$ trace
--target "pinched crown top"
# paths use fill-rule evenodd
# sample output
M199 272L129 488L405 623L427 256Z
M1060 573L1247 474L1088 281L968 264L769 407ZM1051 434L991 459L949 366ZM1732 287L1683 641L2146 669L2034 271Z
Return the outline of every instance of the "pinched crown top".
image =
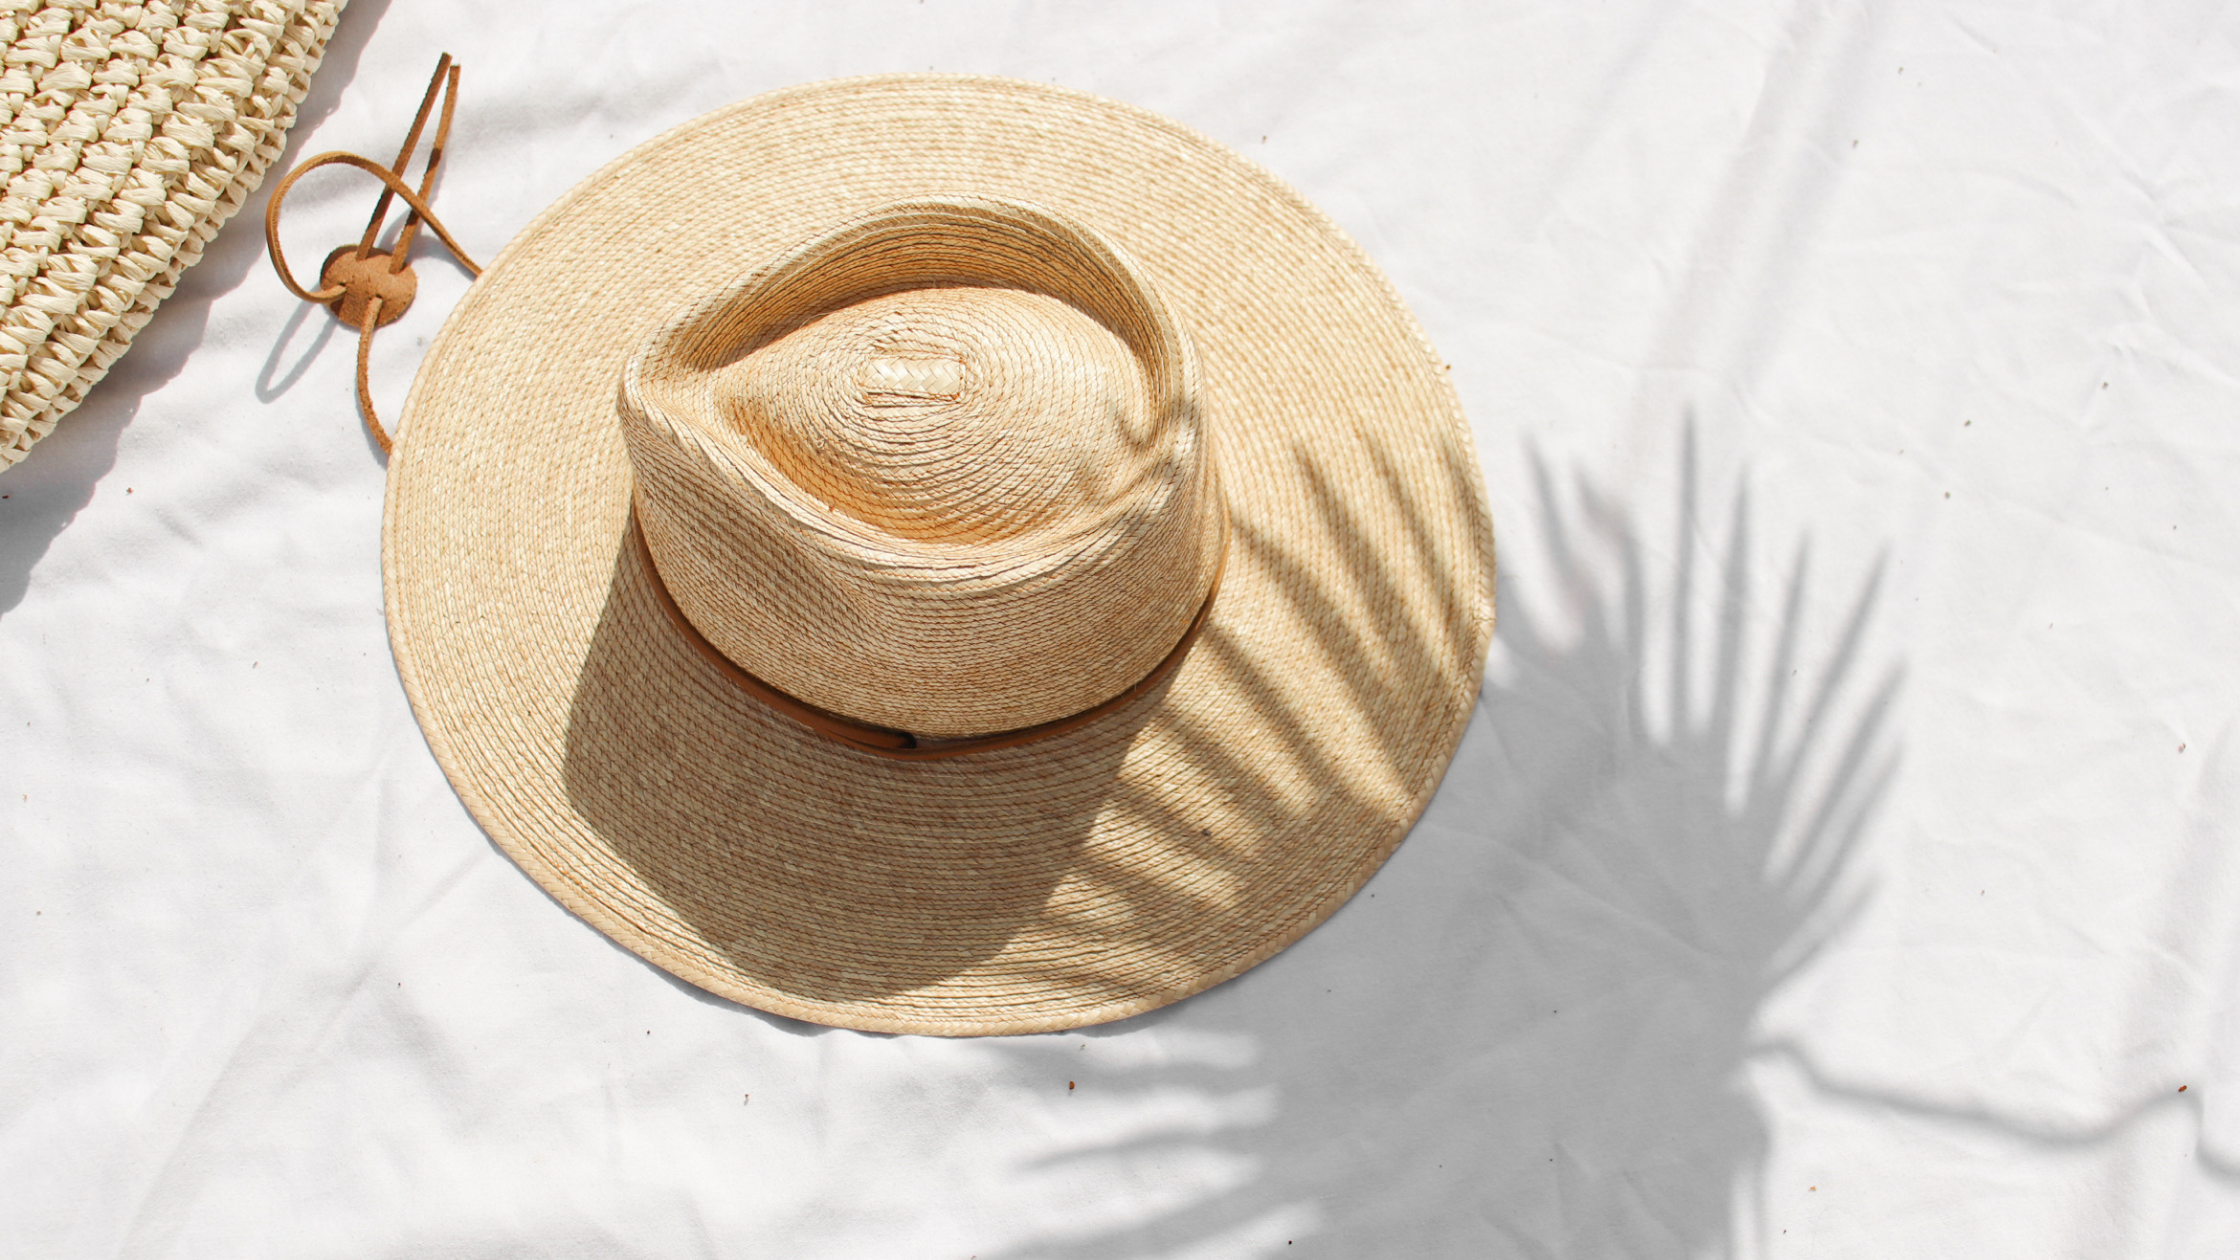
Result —
M635 510L660 578L694 628L741 669L804 702L863 723L949 740L1012 730L1075 715L1129 689L1167 658L1206 600L1220 564L1226 526L1211 453L1199 420L1190 345L1135 263L1094 230L1020 203L960 199L897 203L835 229L700 301L656 332L626 368L618 408L636 479Z

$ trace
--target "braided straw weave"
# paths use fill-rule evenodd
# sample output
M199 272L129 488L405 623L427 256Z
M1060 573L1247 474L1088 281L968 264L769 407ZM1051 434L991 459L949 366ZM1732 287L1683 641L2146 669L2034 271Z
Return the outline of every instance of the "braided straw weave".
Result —
M1064 719L1123 691L1162 661L1195 617L1220 564L1224 524L1196 408L1194 368L1185 340L1132 262L1092 231L1016 205L949 201L899 205L825 236L698 305L630 363L619 407L638 485L638 516L667 587L702 634L751 674L806 702L864 723L941 739L977 736Z
M0 113L0 171L8 181L0 202L0 466L14 463L99 381L212 237L255 188L278 153L342 6L341 0L190 0L134 4L110 0L0 0Z
M646 960L711 991L781 1015L870 1030L958 1034L1051 1030L1119 1018L1192 994L1265 960L1338 909L1398 845L1440 781L1473 706L1492 625L1491 529L1467 429L1442 365L1385 279L1323 214L1238 155L1155 115L1053 86L916 74L816 84L765 95L686 124L603 169L525 228L468 291L428 354L405 405L384 518L385 595L399 671L436 758L493 840L563 905ZM1032 742L925 762L878 757L827 738L738 685L728 657L849 712L979 731L1092 699L1165 651L1210 576L1219 584L1171 673L1092 720ZM724 648L714 660L679 629L677 605Z

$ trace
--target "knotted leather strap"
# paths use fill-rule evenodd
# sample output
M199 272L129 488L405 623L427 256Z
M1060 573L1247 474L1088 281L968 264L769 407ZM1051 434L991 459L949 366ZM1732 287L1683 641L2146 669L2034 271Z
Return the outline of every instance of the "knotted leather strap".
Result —
M440 59L411 128L394 164L387 167L353 153L334 151L319 154L295 166L276 187L267 207L265 225L269 256L284 285L299 298L330 307L343 323L357 327L360 332L356 365L356 389L364 423L385 454L392 450L391 437L378 420L371 396L368 377L370 347L375 328L394 322L408 310L416 290L416 280L407 257L420 225L425 222L471 275L481 270L460 247L426 203L443 157L454 112L460 70L446 53ZM334 249L323 262L318 290L307 290L295 279L285 260L278 231L283 199L298 180L309 172L329 165L348 165L376 176L385 186L359 243ZM444 101L417 192L403 178L441 90ZM387 252L375 248L394 198L402 198L411 211Z

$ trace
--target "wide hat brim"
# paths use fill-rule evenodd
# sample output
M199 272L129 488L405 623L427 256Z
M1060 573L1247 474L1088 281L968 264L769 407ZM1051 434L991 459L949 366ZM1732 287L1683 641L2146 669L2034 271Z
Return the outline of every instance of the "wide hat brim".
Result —
M402 679L436 759L492 840L567 908L645 959L706 990L776 1014L864 1030L960 1035L1058 1030L1133 1015L1202 990L1269 958L1335 911L1395 849L1436 788L1470 715L1492 627L1492 533L1468 433L1443 366L1384 277L1323 214L1239 155L1154 114L1068 90L996 78L914 75L834 81L766 94L689 122L616 160L543 213L511 242L451 314L413 384L387 489L383 576L392 640ZM850 217L901 199L963 195L1028 201L1097 228L1139 261L1192 339L1233 534L1211 620L1177 671L1140 699L1087 727L1032 744L937 762L891 762L828 742L744 694L668 622L632 539L631 475L613 405L624 361L679 306Z

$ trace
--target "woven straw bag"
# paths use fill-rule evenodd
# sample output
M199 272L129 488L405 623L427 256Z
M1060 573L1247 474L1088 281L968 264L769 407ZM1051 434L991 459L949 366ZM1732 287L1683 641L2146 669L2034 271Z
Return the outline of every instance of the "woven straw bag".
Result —
M0 0L0 109L6 116L0 135L0 300L0 466L15 463L99 382L214 235L256 188L277 155L344 3L340 0L180 0L128 4L114 0Z

